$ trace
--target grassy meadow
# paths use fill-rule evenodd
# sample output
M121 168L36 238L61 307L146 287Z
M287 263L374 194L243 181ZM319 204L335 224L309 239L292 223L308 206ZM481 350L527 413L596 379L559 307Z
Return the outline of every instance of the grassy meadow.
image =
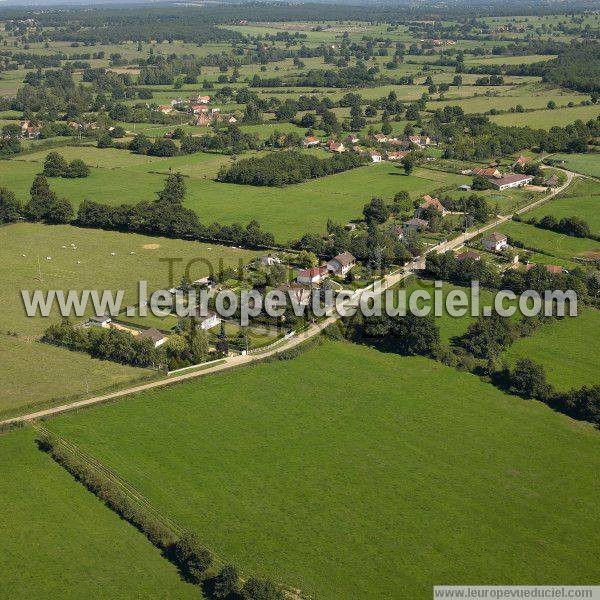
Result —
M2 380L0 386L0 418L5 418L77 399L94 395L157 377L157 372L92 358L88 355L49 345L25 336L14 337L3 332L0 335L0 364L2 364Z
M598 385L599 379L597 366L600 360L600 349L597 342L597 337L600 330L600 312L595 309L580 309L580 314L576 317L568 317L556 322L549 323L536 330L532 336L519 339L500 357L510 365L518 358L528 357L544 366L550 383L558 390L563 391L584 386ZM559 351L565 348L569 351Z
M0 585L3 597L60 598L67 600L88 597L110 600L123 597L185 599L200 598L198 588L182 581L177 571L144 536L106 507L63 469L36 447L33 429L21 429L0 436L0 490L3 500L0 510L0 519L3 524L3 550L0 554Z
M568 169L599 178L600 178L600 154L596 153L589 153L587 154L564 154L553 155L552 158L557 159L561 159L565 161L565 167Z
M585 122L591 119L596 119L600 114L600 107L593 105L588 106L580 106L559 108L552 110L547 109L534 111L523 113L510 113L491 116L490 119L499 125L508 126L519 126L523 127L527 126L537 129L549 129L556 126L563 127L577 120L581 120Z
M189 260L200 259L190 267L190 278L196 279L210 274L209 264L218 272L220 265L238 267L241 260L245 265L257 252L202 243L98 230L82 229L66 225L58 226L24 223L20 223L0 228L0 244L3 249L3 260L0 269L3 280L8 283L0 293L0 300L5 307L0 320L0 328L15 330L20 334L33 335L39 334L55 316L28 318L20 300L20 290L48 289L103 290L124 290L124 303L134 303L137 299L138 280L147 280L149 292L156 289L167 289L173 285L169 278L169 267L165 259L175 259L173 271L173 283L179 283ZM38 257L43 280L39 281Z
M159 158L136 155L126 151L85 146L60 148L59 152L68 159L81 158L92 167L90 176L83 179L50 178L50 185L59 195L67 197L76 207L85 199L116 205L153 199L170 171L178 171L186 176L187 194L185 204L197 212L201 221L208 224L216 221L226 224L240 223L245 224L254 219L258 220L264 229L274 233L278 241L283 242L296 238L307 232L325 232L328 217L340 223L360 217L364 205L375 195L390 201L399 190L407 190L414 198L442 187L469 183L471 178L425 168L418 168L408 177L400 166L389 163L372 164L349 171L282 188L247 186L220 183L215 180L219 167L230 164L231 158L221 155L204 153L168 158ZM38 152L17 160L0 162L0 174L6 187L14 191L23 203L27 200L31 183L36 173L41 172L47 152ZM316 151L323 158L328 157L324 152Z
M573 267L576 263L573 259L577 257L583 257L590 253L600 253L600 243L590 239L572 237L546 230L521 222L509 221L498 228L499 231L522 243L528 248L544 251L537 255L534 262L542 262L546 264L558 264L568 267ZM542 207L539 212L544 212Z
M572 421L537 402L507 396L477 378L423 358L405 358L342 342L328 342L294 360L258 365L54 419L47 425L128 479L169 516L197 532L211 549L243 570L273 576L320 598L393 597L429 598L434 583L527 583L596 582L600 557L595 534L600 524L596 508L600 498L595 481L600 463L600 436L590 426Z
M564 217L577 216L588 223L593 233L600 234L600 183L589 179L578 178L573 181L571 185L559 195L548 202L528 213L527 217L532 216L540 218L546 215L551 215L559 219Z
M0 265L0 273L5 283L0 294L0 301L4 307L0 321L0 361L3 365L0 389L0 415L6 416L44 405L63 403L76 397L89 396L156 375L151 371L93 359L86 355L42 344L37 339L48 325L60 318L57 309L48 317L27 317L21 298L21 290L113 290L125 290L124 302L133 303L137 301L137 281L147 279L149 292L170 287L168 263L163 259L174 258L173 283L179 283L188 261L202 259L190 266L190 275L193 280L209 274L209 263L217 271L220 265L238 267L239 261L246 262L256 253L238 249L186 241L96 230L87 230L69 226L49 226L38 224L18 223L0 228L0 245L3 259ZM85 314L94 310L91 304ZM70 248L73 242L77 250Z

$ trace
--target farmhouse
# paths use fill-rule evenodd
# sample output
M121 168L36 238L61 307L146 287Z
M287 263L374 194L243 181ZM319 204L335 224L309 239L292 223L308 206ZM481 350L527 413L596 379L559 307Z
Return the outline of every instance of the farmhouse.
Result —
M356 261L355 257L351 254L346 251L339 254L332 259L327 263L327 268L332 272L337 275L344 275L352 269L356 265Z
M266 254L268 255L261 256L258 260L259 263L265 266L272 266L276 264L281 264L281 261L282 262L280 258L272 254Z
M167 339L167 337L157 329L151 328L141 332L138 337L138 339L149 339L153 344L155 348L161 346Z
M328 276L328 270L326 265L321 266L308 268L299 270L296 280L298 283L310 285L319 283Z
M497 168L492 167L488 168L476 168L471 170L471 174L485 177L490 178L501 178L502 176L501 172Z
M466 191L471 191L471 186L470 186L466 184L462 184L457 188L461 191L468 192Z
M382 156L379 152L375 151L373 151L369 153L370 158L373 163L377 163L382 162Z
M205 314L200 314L203 312L199 306L195 308L190 310L190 316L195 318L199 327L204 330L208 330L213 328L217 326L221 323L221 320L216 312L207 308Z
M551 177L547 178L542 181L542 185L546 187L554 188L558 186L558 178L556 174L553 174Z
M501 191L510 188L522 187L523 186L530 183L534 177L526 175L513 174L511 175L506 175L496 179L491 180L493 188Z
M302 143L305 148L316 146L318 146L320 143L319 139L314 136L308 136L306 137L305 137Z
M209 114L200 114L197 119L195 124L197 125L195 126L207 126L211 124L214 119L213 115Z
M112 321L111 317L107 315L102 315L98 316L93 314L88 321L88 325L100 327L105 328L109 328Z
M430 195L423 196L423 201L416 210L414 216L419 218L426 209L430 207L433 207L440 212L442 216L446 216L447 212L445 208L439 200L439 199L431 197Z
M157 107L156 111L167 115L172 113L173 111L173 107L169 105L163 105Z
M430 145L431 141L429 137L427 136L409 136L408 140L413 144L417 145L418 147L422 149L429 145Z
M198 114L208 112L209 110L206 106L197 104L194 104L190 106L190 108L193 114Z
M349 144L355 144L359 142L359 137L354 134L349 134L346 138L346 142Z
M456 261L461 262L468 259L476 261L480 261L481 259L481 254L475 251L470 250L456 255L455 258Z
M386 155L387 160L391 161L395 161L400 160L405 157L408 153L409 152L399 151L393 151L391 152L387 152Z
M543 265L547 272L556 275L565 273L564 267L557 265L546 264L548 265ZM537 265L534 263L527 263L525 266L525 270L528 271L532 269Z
M374 140L379 143L387 143L388 141L388 137L383 134L375 134L373 137Z
M483 245L487 250L495 252L501 251L503 249L508 247L508 243L507 236L497 232L495 232L481 239Z
M339 142L339 143L331 139L326 142L327 149L331 152L341 153L345 152L346 149L343 143Z
M189 101L193 104L203 104L205 105L210 103L211 98L212 97L208 96L196 95L198 96L192 96Z
M532 157L527 157L520 155L512 166L513 169L517 167L521 167L528 163L532 161Z
M429 227L429 223L425 220L415 217L403 222L403 228L405 234L410 231L420 231Z
M36 139L40 137L41 131L41 127L34 125L29 121L25 120L20 123L21 129L21 137L27 139Z

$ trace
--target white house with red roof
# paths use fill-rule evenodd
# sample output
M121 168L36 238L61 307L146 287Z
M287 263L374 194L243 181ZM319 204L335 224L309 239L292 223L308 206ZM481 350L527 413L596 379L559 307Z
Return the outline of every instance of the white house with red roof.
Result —
M296 281L300 284L310 285L317 284L324 280L328 275L328 269L326 265L314 267L299 270L296 279Z
M302 145L306 148L320 145L320 141L317 137L313 136L308 136L303 139Z

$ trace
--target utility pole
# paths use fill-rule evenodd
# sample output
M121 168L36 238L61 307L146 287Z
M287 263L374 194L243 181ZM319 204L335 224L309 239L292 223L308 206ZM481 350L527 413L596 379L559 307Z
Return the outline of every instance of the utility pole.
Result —
M41 265L40 260L38 255L37 259L38 267L38 278L40 282L43 282L43 277L41 269Z

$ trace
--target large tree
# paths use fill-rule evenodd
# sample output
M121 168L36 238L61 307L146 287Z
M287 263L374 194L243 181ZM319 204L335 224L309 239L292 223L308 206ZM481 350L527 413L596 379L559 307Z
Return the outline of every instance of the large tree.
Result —
M0 188L0 223L14 222L21 216L21 206L14 193L6 188Z

